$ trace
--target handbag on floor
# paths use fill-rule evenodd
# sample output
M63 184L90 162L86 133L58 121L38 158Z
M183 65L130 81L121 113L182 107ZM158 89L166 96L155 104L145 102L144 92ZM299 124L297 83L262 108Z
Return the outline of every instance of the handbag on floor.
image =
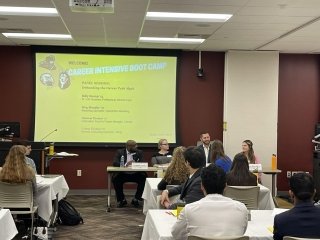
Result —
M61 199L58 204L58 220L60 224L69 226L78 225L80 222L83 223L83 219L80 214L70 203L63 199Z

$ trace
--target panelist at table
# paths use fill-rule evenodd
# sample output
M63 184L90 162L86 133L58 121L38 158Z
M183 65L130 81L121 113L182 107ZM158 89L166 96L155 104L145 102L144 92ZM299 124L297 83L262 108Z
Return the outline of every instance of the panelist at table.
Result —
M159 151L153 154L151 160L152 165L159 164L165 164L170 162L172 157L170 152L169 149L169 144L167 140L165 139L160 139L158 143L158 147Z
M126 182L135 182L138 184L135 196L130 203L135 207L139 207L139 201L142 201L142 195L144 188L145 181L147 176L146 172L137 172L131 171L129 172L119 172L114 174L112 180L116 194L117 202L117 208L121 208L128 204L123 192L123 184ZM130 167L132 164L132 162L143 162L143 154L142 150L137 149L137 143L133 140L128 140L126 143L126 148L121 149L117 150L116 154L114 158L113 166L118 167Z

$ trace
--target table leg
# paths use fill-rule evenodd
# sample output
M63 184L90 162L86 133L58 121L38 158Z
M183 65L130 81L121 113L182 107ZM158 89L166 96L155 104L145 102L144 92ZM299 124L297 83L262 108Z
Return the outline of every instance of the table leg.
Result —
M54 239L53 238L53 234L56 230L56 228L55 226L58 214L58 206L59 198L58 194L56 194L56 198L57 199L53 200L53 212L51 214L49 221L47 225L47 232L48 240Z
M276 198L276 178L275 180L276 174L272 174L272 195L274 203L276 208L278 208L278 204Z
M110 212L111 210L110 197L111 199L111 174L112 173L108 172L108 192L107 207L107 212Z

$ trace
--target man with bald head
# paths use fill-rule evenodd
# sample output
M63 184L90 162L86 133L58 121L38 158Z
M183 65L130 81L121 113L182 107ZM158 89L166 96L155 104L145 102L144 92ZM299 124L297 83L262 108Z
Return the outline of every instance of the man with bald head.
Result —
M142 201L142 194L144 189L145 181L147 176L146 172L135 172L129 171L131 172L121 172L114 174L112 180L116 194L117 200L117 207L121 208L128 204L123 192L123 184L126 182L135 182L138 184L135 196L130 203L135 207L139 207L139 201ZM121 158L123 155L124 161L124 167L131 167L132 162L143 162L143 152L137 148L137 143L133 140L128 140L126 143L126 148L121 149L117 150L115 157L114 156L113 166L120 167Z

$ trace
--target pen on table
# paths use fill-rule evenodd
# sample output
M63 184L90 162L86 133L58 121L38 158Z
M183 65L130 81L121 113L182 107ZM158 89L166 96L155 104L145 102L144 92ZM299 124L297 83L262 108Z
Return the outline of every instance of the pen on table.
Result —
M166 211L167 214L170 215L174 216L174 214L172 212Z

